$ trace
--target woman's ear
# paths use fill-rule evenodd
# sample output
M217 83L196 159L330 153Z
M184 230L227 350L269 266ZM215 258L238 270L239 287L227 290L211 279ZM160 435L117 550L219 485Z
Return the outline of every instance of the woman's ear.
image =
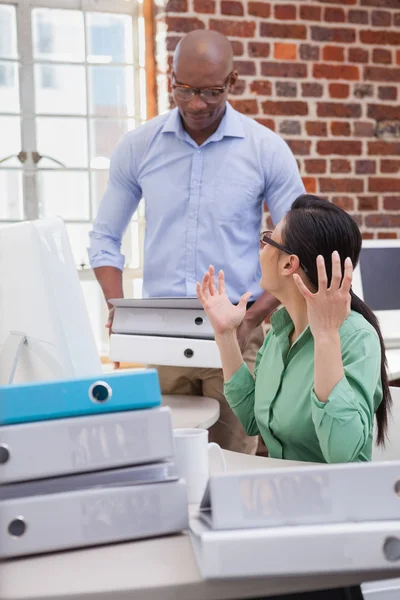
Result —
M285 255L285 262L283 263L282 272L282 276L291 276L298 271L300 267L300 263L299 258L295 255Z

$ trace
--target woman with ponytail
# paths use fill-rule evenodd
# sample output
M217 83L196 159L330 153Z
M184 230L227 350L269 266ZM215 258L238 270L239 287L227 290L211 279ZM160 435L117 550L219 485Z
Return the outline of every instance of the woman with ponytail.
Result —
M236 339L236 330L243 319L250 294L245 293L237 307L231 304L225 292L224 274L220 270L216 284L213 265L197 285L197 294L215 331L215 339L220 351L225 383L225 396L249 436L261 434L271 457L305 461L333 463L370 460L372 452L374 416L377 422L377 444L384 444L391 401L387 377L384 344L376 317L364 302L354 294L351 288L352 272L358 261L361 248L361 234L354 220L342 209L315 196L305 194L296 199L290 210L273 231L261 233L262 250L260 257L262 274L261 285L278 298L283 307L271 316L271 328L258 354L254 378L244 362Z

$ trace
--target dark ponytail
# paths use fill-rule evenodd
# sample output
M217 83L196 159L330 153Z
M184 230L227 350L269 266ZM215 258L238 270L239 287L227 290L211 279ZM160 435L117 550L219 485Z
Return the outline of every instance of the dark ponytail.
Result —
M378 319L368 305L364 302L351 290L351 309L359 313L373 326L377 333L379 338L381 349L381 373L382 395L382 401L376 411L377 431L376 439L377 445L385 446L385 441L388 425L388 413L390 413L392 402L389 386L389 382L387 372L387 362L383 337L379 325Z
M307 276L316 290L318 286L318 278L316 264L316 258L320 253L324 258L329 283L331 279L331 258L333 251L337 250L341 260L342 273L344 270L344 262L347 257L351 258L354 268L358 263L362 242L361 234L357 225L350 215L337 206L310 194L304 194L296 199L286 217L283 238L285 246L298 256L300 262L307 270ZM377 318L371 309L357 296L351 290L351 309L361 314L375 329L379 338L381 349L381 370L382 400L376 412L377 430L376 440L378 445L384 445L388 426L388 417L392 403L387 372L387 363L384 342Z

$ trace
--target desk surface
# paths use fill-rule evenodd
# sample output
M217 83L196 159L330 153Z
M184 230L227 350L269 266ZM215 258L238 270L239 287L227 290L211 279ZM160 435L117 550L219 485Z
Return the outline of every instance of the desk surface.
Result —
M172 395L163 395L163 405L171 407L172 417L172 423L174 428L197 428L208 429L219 419L220 409L218 401L212 398L200 396Z
M270 595L350 585L368 581L400 576L400 571L364 572L345 574L330 574L314 576L278 577L232 580L206 581L201 578L188 535L184 534L174 536L61 553L27 559L20 559L1 564L1 600L195 600L224 600L242 598L266 597ZM228 471L297 464L292 462L248 456L224 451Z

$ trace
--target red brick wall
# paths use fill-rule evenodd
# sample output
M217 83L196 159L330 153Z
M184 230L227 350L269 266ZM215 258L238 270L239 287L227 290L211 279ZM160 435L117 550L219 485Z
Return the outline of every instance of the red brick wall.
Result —
M400 0L299 0L287 1L217 0L159 0L157 8L159 83L165 80L165 66L181 36L195 28L211 28L226 34L233 44L239 79L230 100L234 107L280 134L289 144L296 157L308 191L317 193L353 213L366 237L400 237ZM167 93L165 87L160 86L161 100L165 103Z

